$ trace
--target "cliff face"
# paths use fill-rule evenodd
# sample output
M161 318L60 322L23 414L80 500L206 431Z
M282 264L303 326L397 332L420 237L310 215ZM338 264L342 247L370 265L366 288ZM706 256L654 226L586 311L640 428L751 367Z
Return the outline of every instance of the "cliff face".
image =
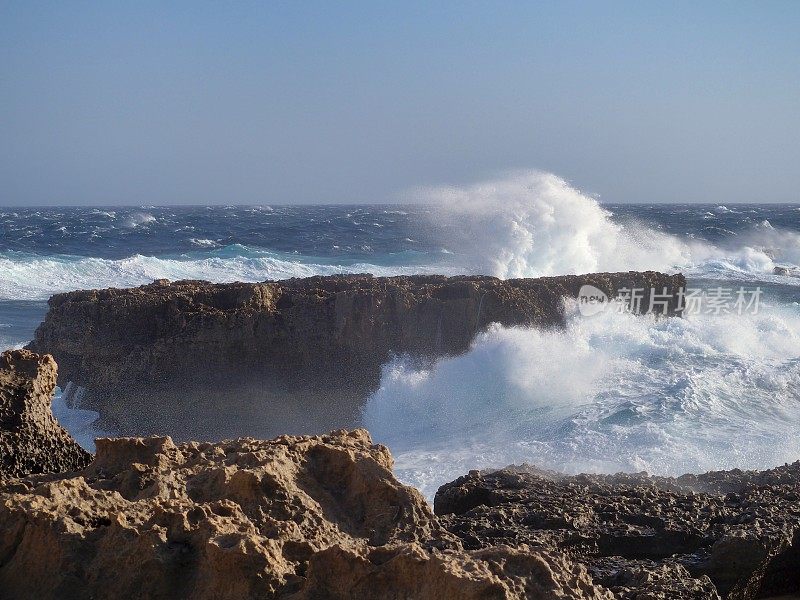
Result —
M544 547L563 552L571 559L587 566L596 583L602 584L623 600L646 598L717 599L721 597L739 600L782 596L795 598L800 591L800 462L761 472L729 471L669 478L640 475L582 475L570 477L526 467L472 473L440 488L435 499L435 511L447 529L461 538L466 548L473 550L498 545Z
M27 350L6 351L0 357L0 477L18 477L32 474L81 470L91 459L91 455L82 449L54 418L51 409L51 402L56 382L57 365L51 356L39 356Z
M585 569L568 561L562 554L528 548L499 546L468 552L438 522L418 492L397 482L391 473L392 459L387 449L373 444L364 429L315 437L283 436L270 441L243 439L215 444L192 442L175 446L170 438L123 438L98 440L96 460L82 472L63 476L42 476L0 483L0 596L7 599L136 598L248 599L253 598L384 600L403 598L436 599L612 599L607 591L593 584Z
M489 277L422 276L377 278L366 275L321 277L255 284L213 284L198 281L160 282L138 288L79 291L51 297L50 310L30 347L54 355L60 366L60 384L70 381L87 389L82 406L98 410L108 423L126 433L168 433L181 437L218 438L246 433L263 436L287 432L311 432L357 424L360 404L379 383L381 366L395 353L426 357L465 352L477 333L495 321L504 325L557 326L563 322L562 297L575 297L582 285L590 284L613 296L622 288L667 289L671 295L686 284L683 276L633 272L504 281Z

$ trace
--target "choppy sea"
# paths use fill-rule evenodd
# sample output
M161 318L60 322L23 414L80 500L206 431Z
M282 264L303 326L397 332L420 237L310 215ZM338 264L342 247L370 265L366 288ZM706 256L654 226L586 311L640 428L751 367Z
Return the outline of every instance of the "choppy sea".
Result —
M752 204L602 204L548 173L525 172L467 187L421 190L418 205L26 208L0 208L0 349L25 345L47 310L46 300L53 293L78 289L135 286L158 278L250 281L353 272L381 275L421 273L481 273L505 278L590 272L653 269L686 274L690 286L734 298L739 290L760 290L758 305L741 312L732 304L683 318L657 319L609 311L589 318L572 309L564 332L495 327L479 336L469 353L422 368L400 358L385 366L381 387L367 402L362 419L377 440L392 448L400 477L431 495L438 485L471 469L525 462L565 471L643 471L668 474L723 468L767 468L800 457L800 205ZM91 447L93 412L68 410L57 397L54 406L59 419L86 445Z

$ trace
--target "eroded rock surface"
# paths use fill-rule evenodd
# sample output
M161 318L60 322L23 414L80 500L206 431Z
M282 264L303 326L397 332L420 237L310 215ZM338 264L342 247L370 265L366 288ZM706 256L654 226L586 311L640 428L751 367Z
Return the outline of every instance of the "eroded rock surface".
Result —
M108 427L126 434L166 433L182 439L217 439L247 435L267 437L284 433L313 433L357 425L362 402L379 385L381 368L393 355L406 353L422 358L465 352L477 333L492 323L545 327L563 323L563 297L575 297L583 284L592 285L613 297L622 288L649 290L642 305L646 311L651 288L672 295L685 284L684 276L631 272L502 281L491 277L418 276L377 278L366 275L315 277L257 284L213 284L198 281L160 282L138 288L80 291L52 296L47 317L37 331L30 349L53 354L59 364L62 387L68 380L87 389L81 406L99 411ZM669 308L675 310L678 296L673 296Z
M80 447L70 435L58 423L51 412L51 402L56 383L57 367L51 355L40 356L27 350L12 350L0 354L0 477L18 477L30 474L71 471L80 470L90 462L92 456Z
M269 441L246 439L226 442L174 444L169 437L98 439L96 460L82 472L63 476L36 476L2 483L0 494L0 598L138 598L249 599L253 598L338 599L609 599L613 596L593 583L585 568L570 561L562 553L530 548L518 543L464 551L459 539L442 527L418 492L397 482L391 473L392 460L387 448L372 443L366 430L355 430L314 437L282 437Z
M573 560L587 565L595 581L611 589L618 598L749 599L800 593L800 462L765 471L728 471L669 478L640 475L593 475L565 476L528 467L510 468L493 472L474 472L440 488L435 499L435 510L448 530L460 537L466 548L474 550L499 544L560 550Z

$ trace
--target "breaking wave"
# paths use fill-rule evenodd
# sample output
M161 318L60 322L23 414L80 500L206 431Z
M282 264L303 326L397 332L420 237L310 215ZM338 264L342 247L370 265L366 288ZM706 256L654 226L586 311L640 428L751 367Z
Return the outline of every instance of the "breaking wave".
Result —
M135 212L125 218L122 224L124 228L134 228L154 222L157 220L152 214L144 212ZM114 218L111 213L104 213L104 215Z
M503 278L528 277L608 271L645 270L675 271L682 270L693 276L727 276L740 277L772 275L778 264L800 265L800 234L792 231L779 231L766 222L757 224L739 236L730 244L719 246L707 241L663 232L635 221L620 223L595 199L579 191L554 174L535 171L521 171L502 178L464 187L442 187L417 190L415 197L436 204L435 218L445 226L447 245L458 252L464 269L469 272L490 274Z
M409 274L439 271L433 267L419 266L387 266L362 262L331 263L235 245L213 251L172 258L137 255L117 260L89 257L65 256L43 256L16 252L0 254L0 300L45 300L55 293L81 289L95 289L111 287L130 287L150 283L156 279L197 279L223 283L237 281L249 282L348 273L371 273L375 275Z
M106 212L91 213L106 218L123 218L126 226L143 234L139 247L151 238L163 247L186 242L194 251L153 256L138 254L122 258L12 251L0 252L0 299L44 300L55 292L86 288L125 287L148 283L155 279L204 279L217 282L252 281L356 272L390 275L416 273L489 274L504 278L610 271L640 270L683 271L688 277L771 282L790 285L800 285L800 233L774 226L766 219L753 223L737 222L737 232L714 242L701 238L697 215L688 217L683 231L662 231L655 225L616 216L598 202L554 174L526 171L466 187L448 187L417 190L416 199L428 203L413 215L409 211L363 210L364 217L375 221L378 238L368 238L359 225L342 225L337 215L325 213L331 232L320 229L305 233L300 214L286 214L280 230L281 239L307 240L310 247L323 238L333 244L325 257L308 255L304 245L300 252L277 252L265 248L221 242L232 237L229 227L244 231L252 216L249 208L238 217L207 216L209 230L221 223L214 235L185 238L179 214L138 211L122 216ZM391 244L383 236L396 217L395 212L409 220ZM93 244L102 246L102 236L110 236L116 246L128 244L116 230L92 233ZM710 220L730 217L736 211L718 208L704 213ZM11 213L5 215L7 227L26 228ZM157 234L149 229L163 222L170 225ZM47 216L49 222L67 218L60 213ZM408 246L422 245L421 251L408 250ZM45 241L48 234L41 230L38 234ZM207 222L193 214L196 223ZM418 245L418 234L427 240ZM726 230L713 224L712 230Z
M380 389L370 398L362 419L377 441L393 447L399 476L432 495L438 486L473 468L497 467L524 462L568 472L646 471L663 475L723 468L764 468L796 459L800 449L796 425L800 420L800 306L766 308L756 315L698 316L657 320L612 312L587 318L573 313L564 331L494 327L478 337L470 352L423 367L401 358L385 366Z

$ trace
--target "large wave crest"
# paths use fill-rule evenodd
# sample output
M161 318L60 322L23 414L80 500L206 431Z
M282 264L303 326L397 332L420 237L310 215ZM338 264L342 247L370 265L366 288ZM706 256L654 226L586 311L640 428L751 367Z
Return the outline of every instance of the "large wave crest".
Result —
M371 273L377 275L409 274L430 271L426 266L386 266L360 262L328 263L242 246L232 246L191 256L171 258L138 255L116 260L91 257L67 256L46 256L18 253L8 253L0 256L0 300L45 300L55 293L81 289L94 289L112 287L131 287L146 284L158 279L196 279L222 283L238 281L248 282L349 273Z
M525 462L568 472L648 471L654 473L677 474L729 467L765 468L796 458L800 445L795 429L800 413L800 314L796 305L766 309L755 315L700 316L656 320L650 317L610 312L588 318L573 313L563 331L494 327L478 337L469 353L421 367L401 357L385 367L380 388L370 399L364 411L364 423L379 442L392 446L400 475L432 495L438 485L471 468L496 467Z
M535 171L517 171L500 178L466 186L450 186L420 189L415 192L415 198L431 202L438 207L434 217L445 226L448 246L460 253L464 269L472 273L492 274L501 278L530 277L605 271L650 270L672 271L683 270L699 276L750 274L761 276L772 274L777 261L800 264L800 235L794 232L778 231L766 223L754 228L730 247L722 248L705 241L665 233L636 222L618 223L597 200L579 191L562 178L550 173Z

